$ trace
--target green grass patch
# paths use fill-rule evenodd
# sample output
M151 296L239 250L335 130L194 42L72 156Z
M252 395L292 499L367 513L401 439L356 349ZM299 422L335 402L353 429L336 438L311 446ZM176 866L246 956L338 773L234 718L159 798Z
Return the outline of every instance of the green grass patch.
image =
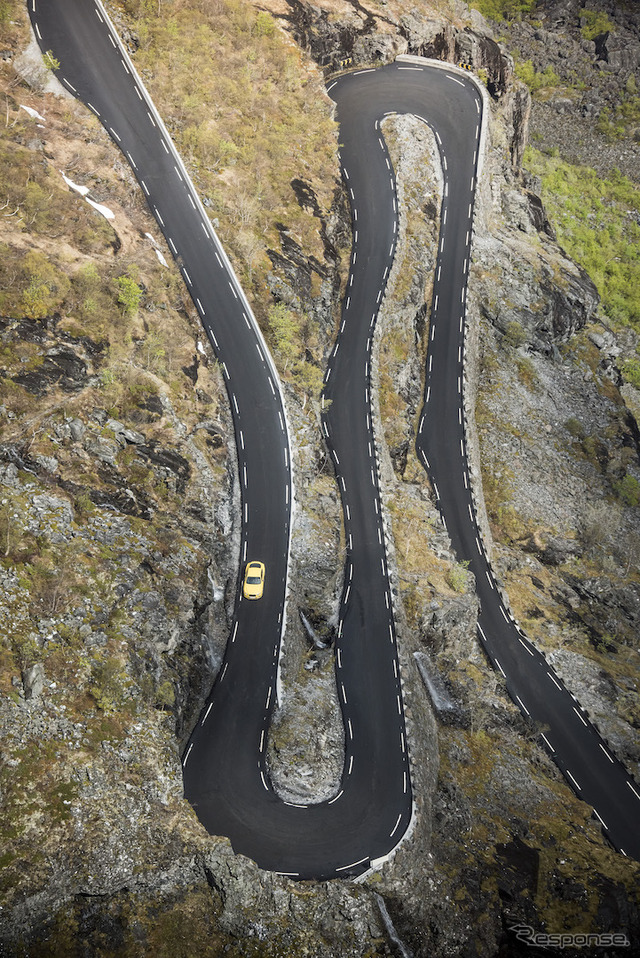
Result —
M588 40L594 40L598 36L615 30L615 26L609 19L606 12L590 10L586 8L582 8L580 12L581 32L583 37Z
M630 326L640 333L640 259L638 252L640 233L637 211L640 207L640 188L615 169L605 178L591 168L566 163L554 150L549 155L529 147L525 155L525 165L541 179L543 199L562 246L590 275L600 293L605 311L614 324Z
M535 7L537 0L473 0L470 6L480 11L482 15L497 22L518 18L533 11Z
M528 86L532 94L536 94L543 89L554 88L560 85L562 81L551 65L548 65L544 70L540 71L536 70L531 60L524 61L516 59L515 64L515 73L518 78Z

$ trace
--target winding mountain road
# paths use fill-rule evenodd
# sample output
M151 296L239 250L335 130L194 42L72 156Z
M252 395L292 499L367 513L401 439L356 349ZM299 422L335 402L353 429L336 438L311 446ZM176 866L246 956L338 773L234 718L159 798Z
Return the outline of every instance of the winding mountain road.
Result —
M284 623L292 497L288 428L277 374L251 311L175 149L99 0L28 0L29 11L39 43L61 62L60 80L93 110L128 158L180 269L223 370L234 422L242 497L241 562L258 558L267 564L264 599L249 603L238 593L232 630L220 671L183 758L185 793L209 833L229 836L235 851L252 857L261 867L302 878L354 877L389 855L411 825L413 806L403 705L371 413L370 376L372 334L395 249L398 218L394 174L378 124L388 111L418 114L435 130L445 179L424 406L417 443L418 454L428 468L455 549L474 571L483 608L478 633L494 665L507 675L509 690L525 713L549 729L544 741L580 796L593 803L613 844L640 859L640 792L544 660L519 631L501 601L476 523L467 462L463 403L465 303L483 103L471 79L425 63L404 62L344 76L331 86L341 126L341 161L352 204L354 240L341 326L326 376L324 398L332 401L322 420L343 497L347 553L336 648L336 676L345 729L345 764L340 785L331 801L305 806L283 802L273 790L265 758L269 725L276 698L281 635Z

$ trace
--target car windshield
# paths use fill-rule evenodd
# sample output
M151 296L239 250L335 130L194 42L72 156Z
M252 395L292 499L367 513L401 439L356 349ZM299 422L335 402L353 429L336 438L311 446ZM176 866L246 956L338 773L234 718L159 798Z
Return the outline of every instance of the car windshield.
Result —
M248 576L247 579L247 583L250 584L259 584L261 580L259 576Z

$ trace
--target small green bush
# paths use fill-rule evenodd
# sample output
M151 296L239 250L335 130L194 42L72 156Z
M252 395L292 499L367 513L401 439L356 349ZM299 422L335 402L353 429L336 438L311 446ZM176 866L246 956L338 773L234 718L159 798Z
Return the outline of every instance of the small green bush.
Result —
M497 22L514 19L519 17L532 11L536 4L537 0L474 0L470 5L478 10L486 17Z
M593 40L598 36L614 30L615 26L609 19L606 13L599 11L590 10L586 8L582 8L580 12L581 22L581 32L583 37L588 40Z
M531 60L524 61L516 60L515 65L515 72L517 77L528 86L532 94L534 94L544 88L553 88L559 86L561 82L560 78L553 68L549 65L542 71L536 71Z
M581 439L585 438L585 432L582 424L576 417L572 417L566 421L565 426L567 430L574 438Z
M526 332L522 326L518 321L514 320L508 323L504 335L504 341L514 348L522 347L527 341L527 336Z
M122 307L126 315L132 316L136 314L139 307L142 295L142 291L139 285L129 276L124 275L117 278L118 296L118 302Z
M447 583L452 590L458 593L464 593L467 587L469 574L467 568L468 562L456 563L447 571L445 578Z
M614 490L619 498L628 506L636 507L640 505L640 482L633 476L626 474L622 479L614 483Z
M640 360L634 358L630 358L623 363L621 372L625 381L640 390Z

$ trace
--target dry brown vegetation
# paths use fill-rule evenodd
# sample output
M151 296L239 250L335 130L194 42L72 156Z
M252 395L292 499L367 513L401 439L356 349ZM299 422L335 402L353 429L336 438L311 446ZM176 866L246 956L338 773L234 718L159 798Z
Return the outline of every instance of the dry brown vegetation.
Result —
M265 251L269 246L279 249L278 224L283 222L307 255L322 260L324 255L317 216L299 206L290 182L297 177L309 183L324 214L331 207L337 174L337 131L320 77L268 12L259 12L246 0L217 0L211 4L190 0L166 0L161 4L125 0L122 6L140 42L134 60L193 175L213 217L218 220L220 237L233 254L243 282L260 296L270 264Z

